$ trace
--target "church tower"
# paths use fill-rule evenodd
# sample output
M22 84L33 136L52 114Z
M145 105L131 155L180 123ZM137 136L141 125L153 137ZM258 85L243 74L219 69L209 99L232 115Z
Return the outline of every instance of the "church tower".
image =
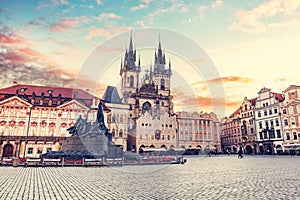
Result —
M172 74L171 69L171 63L169 60L169 65L167 69L166 68L166 61L165 54L162 49L161 47L161 43L160 38L159 36L159 43L157 52L155 49L155 58L154 63L153 78L154 82L157 87L158 91L158 93L163 95L164 96L169 96L170 94L170 79Z
M131 30L130 39L129 48L127 49L124 57L124 62L122 59L121 61L120 74L122 83L121 84L121 91L123 99L122 98L123 103L128 103L128 99L130 98L131 94L135 93L139 86L138 84L139 82L139 75L141 70L140 67L140 59L139 57L138 64L137 66L136 63L136 48L134 51L133 48L132 36L132 32Z

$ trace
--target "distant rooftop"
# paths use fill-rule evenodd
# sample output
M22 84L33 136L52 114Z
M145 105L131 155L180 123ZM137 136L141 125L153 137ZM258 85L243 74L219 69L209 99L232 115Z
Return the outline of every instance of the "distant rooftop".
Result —
M106 89L106 90L103 96L103 100L108 103L122 104L122 102L116 87L110 86L109 85Z

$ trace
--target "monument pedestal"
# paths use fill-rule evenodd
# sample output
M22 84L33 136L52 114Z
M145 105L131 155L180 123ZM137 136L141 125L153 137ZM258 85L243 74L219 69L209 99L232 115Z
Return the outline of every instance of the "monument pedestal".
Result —
M87 151L92 155L95 157L103 157L103 156L107 158L119 158L123 157L123 152L120 148L115 146L105 135L98 135L96 136L73 136L68 138L63 142L61 150L66 152L69 151L78 151L82 152Z

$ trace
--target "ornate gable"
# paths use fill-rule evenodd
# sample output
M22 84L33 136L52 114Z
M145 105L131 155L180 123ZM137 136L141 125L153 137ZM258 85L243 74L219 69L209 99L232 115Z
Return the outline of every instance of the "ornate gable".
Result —
M90 109L81 103L75 100L71 100L71 101L65 103L57 107L61 109L76 110L88 110Z
M18 96L14 96L10 97L1 101L0 102L0 106L15 107L32 107L32 105L28 102Z
M267 92L270 92L272 90L268 88L263 87L265 88L263 88L257 93L260 94Z

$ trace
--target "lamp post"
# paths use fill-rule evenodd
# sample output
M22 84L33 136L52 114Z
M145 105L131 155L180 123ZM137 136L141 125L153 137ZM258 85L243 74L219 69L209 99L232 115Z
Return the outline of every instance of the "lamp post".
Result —
M26 138L25 142L24 149L23 157L26 158L26 147L28 139L30 127L31 115L32 109L32 105L30 108L28 121L27 125Z

